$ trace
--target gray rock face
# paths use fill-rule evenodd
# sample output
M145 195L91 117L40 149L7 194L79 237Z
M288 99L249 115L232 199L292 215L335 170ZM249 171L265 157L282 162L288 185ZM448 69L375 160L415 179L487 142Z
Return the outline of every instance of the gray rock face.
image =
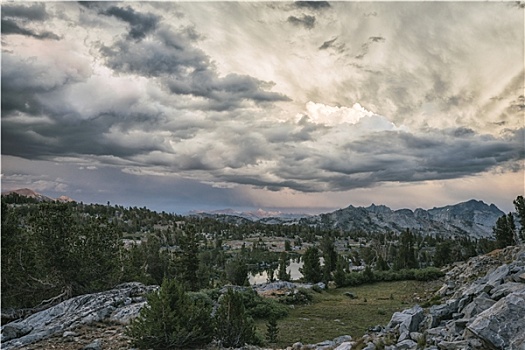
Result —
M471 323L467 325L467 329L492 348L498 349L521 350L525 347L525 284L522 290L508 295L504 298L500 300L490 308L478 315Z
M495 206L486 204L480 201L473 200L439 208L435 208L428 210L418 209L414 211L407 209L393 210L383 205L372 205L368 207L356 207L352 206L329 213L301 219L300 221L304 223L323 225L332 228L341 228L347 230L358 229L371 230L381 232L401 232L407 228L431 235L460 235L480 238L493 236L492 228L496 222L504 213Z
M118 286L114 289L108 291L80 296L69 299L48 309L38 312L23 320L12 322L2 326L2 349L6 350L15 348L35 342L59 333L61 334L78 326L111 318L114 321L126 323L133 317L137 316L141 308L135 307L131 313L133 304L145 305L145 295L150 292L156 290L158 286L145 286L140 283L127 283Z
M462 314L463 313L465 318L470 318L491 307L496 303L495 301L489 298L487 298L483 296L480 296L476 298L462 310Z

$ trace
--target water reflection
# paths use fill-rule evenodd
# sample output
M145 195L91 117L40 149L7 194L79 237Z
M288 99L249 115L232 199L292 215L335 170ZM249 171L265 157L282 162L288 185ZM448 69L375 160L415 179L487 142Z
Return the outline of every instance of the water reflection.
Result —
M291 275L291 280L298 280L303 276L299 270L303 266L303 262L298 262L294 260L290 260L290 264L287 268L287 272ZM251 285L257 284L266 283L268 277L266 271L264 271L254 275L250 273L249 280ZM275 268L274 275L277 280L278 269Z

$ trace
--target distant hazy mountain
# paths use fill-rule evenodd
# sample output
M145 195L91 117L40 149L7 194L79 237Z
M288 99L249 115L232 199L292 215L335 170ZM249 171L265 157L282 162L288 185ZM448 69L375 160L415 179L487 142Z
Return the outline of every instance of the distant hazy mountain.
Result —
M409 209L392 210L388 207L383 205L372 205L368 207L356 207L352 206L329 213L301 220L302 223L320 225L327 228L338 228L346 230L363 230L369 232L385 232L389 231L400 232L408 228L426 235L442 235L446 236L459 235L477 238L493 236L492 229L496 222L504 213L493 204L488 205L481 201L471 200L466 202L428 210L420 209L413 211Z
M57 198L52 198L41 194L33 190L26 188L22 188L24 189L18 189L10 191L2 192L2 196L3 196L15 193L21 196L32 198L36 199L37 201L48 202L56 201L63 202L73 202L74 200L67 196L63 195Z
M236 211L232 209L222 209L224 210L204 211L192 211L188 214L195 216L221 218L226 219L225 217L235 217L254 222L256 221L269 224L281 223L298 220L298 219L310 217L312 215L305 214L283 213L279 211L266 211L262 209L259 209L255 211ZM232 221L230 218L226 221Z

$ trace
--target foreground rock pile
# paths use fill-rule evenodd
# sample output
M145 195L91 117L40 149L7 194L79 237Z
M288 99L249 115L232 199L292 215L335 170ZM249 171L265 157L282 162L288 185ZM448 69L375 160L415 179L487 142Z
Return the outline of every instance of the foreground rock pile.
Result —
M488 255L472 258L467 263L458 264L447 273L443 287L437 291L434 300L440 300L437 304L425 309L418 305L404 311L395 313L386 327L377 326L371 329L369 333L360 339L345 342L329 348L339 350L363 349L370 350L378 349L393 350L415 349L438 350L480 350L484 349L525 350L525 247L521 246L495 251ZM293 350L308 349L327 350L324 343L306 345L294 344Z

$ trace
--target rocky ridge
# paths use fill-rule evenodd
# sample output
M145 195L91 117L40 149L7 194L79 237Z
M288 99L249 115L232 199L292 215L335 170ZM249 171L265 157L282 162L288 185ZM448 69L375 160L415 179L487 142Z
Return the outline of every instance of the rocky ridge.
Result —
M345 208L328 213L316 215L296 214L284 214L276 212L239 212L231 210L227 210L208 212L194 212L190 215L212 218L234 224L244 224L252 222L258 222L264 224L291 224L295 223L320 226L327 229L360 230L367 232L395 232L399 233L407 229L424 235L460 236L476 238L493 237L493 228L498 218L506 214L493 204L488 205L482 201L470 200L465 202L427 210L419 208L414 210L408 209L393 210L385 205L372 205L368 207L355 207L351 205Z
M329 213L316 216L309 218L301 219L301 223L322 225L328 228L337 228L345 230L363 230L367 232L402 232L408 228L423 235L462 236L479 238L484 237L493 237L492 229L497 221L504 213L493 204L489 205L481 201L471 200L463 203L425 210L420 208L413 211L408 209L393 210L383 205L372 205L368 207L356 207L352 206Z

